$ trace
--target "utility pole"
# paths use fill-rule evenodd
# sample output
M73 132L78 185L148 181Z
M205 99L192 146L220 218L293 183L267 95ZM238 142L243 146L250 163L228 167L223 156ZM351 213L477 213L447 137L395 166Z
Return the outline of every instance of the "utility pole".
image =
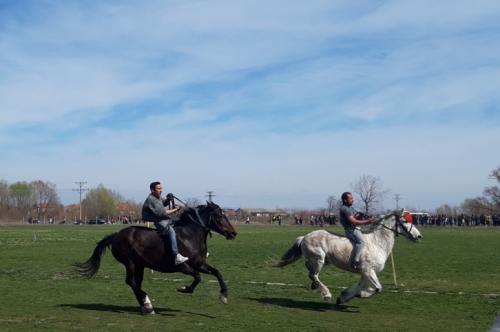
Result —
M207 191L208 195L205 195L205 197L208 197L209 202L212 202L212 197L217 195L213 194L215 192L213 191Z
M71 189L78 192L80 196L79 205L80 215L79 220L81 220L82 216L81 200L81 196L84 191L88 190L90 189L85 189L81 187L87 182L74 182L80 187L77 189Z
M393 195L397 197L393 198L396 200L397 205L397 209L399 209L398 201L402 198L399 198L400 194L395 194Z

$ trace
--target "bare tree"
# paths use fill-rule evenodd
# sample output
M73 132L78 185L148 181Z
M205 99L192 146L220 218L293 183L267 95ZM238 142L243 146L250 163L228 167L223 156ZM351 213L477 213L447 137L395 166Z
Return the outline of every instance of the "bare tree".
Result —
M4 180L0 180L0 213L1 213L9 209L11 204L10 201L10 195L9 186L8 182Z
M48 182L44 182L40 180L37 180L30 183L30 184L33 189L33 193L35 197L37 210L38 214L38 219L42 218L47 214L56 214L57 210L60 208L61 204L59 196L57 195L56 186L54 183Z
M383 188L383 184L379 177L375 177L368 175L361 175L355 182L350 184L353 191L355 193L360 197L362 203L355 204L362 207L360 208L366 213L376 209L376 205L382 201L387 195L391 190L387 188Z
M483 208L483 204L479 201L480 197L472 199L467 199L461 204L461 208L465 211L466 214L479 214L479 211Z
M200 200L197 198L187 198L185 202L187 207L193 207L193 208L197 206L202 204Z
M455 207L453 207L447 204L446 204L436 208L436 213L438 214L445 215L449 217L453 216L456 217L455 212L458 209Z
M490 187L486 187L483 192L484 196L487 198L486 203L499 209L500 205L500 188L496 185ZM488 177L490 179L496 180L499 184L500 182L500 166L498 166L497 169L493 170Z
M461 205L461 209L466 213L472 214L489 213L493 212L497 214L500 209L500 189L498 185L495 185L490 187L486 187L483 192L483 196L470 199L466 199ZM491 172L488 178L495 180L500 184L500 165L496 169Z
M329 196L326 201L327 203L327 210L329 214L329 215L333 213L338 210L342 204L341 200L336 198L335 196Z

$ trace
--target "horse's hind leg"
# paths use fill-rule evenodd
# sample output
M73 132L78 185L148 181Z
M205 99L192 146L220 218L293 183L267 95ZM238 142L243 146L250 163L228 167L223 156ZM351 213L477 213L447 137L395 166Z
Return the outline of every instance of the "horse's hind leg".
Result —
M310 262L306 260L305 265L309 272L308 277L312 280L311 289L312 290L314 290L320 287L319 282L318 284L317 278L314 273Z
M365 287L367 288L361 290L359 295L361 296L359 297L369 297L373 295L382 291L382 286L378 279L378 278L374 270L370 270L366 275L366 282ZM376 289L366 287L370 284L370 283L374 285Z
M320 281L319 277L319 273L324 264L324 259L320 257L316 259L307 260L306 267L309 272L309 277L312 281L311 289L321 288L321 294L324 300L331 302L332 297L330 292L328 288Z
M129 264L125 264L126 268L126 278L125 283L131 287L140 306L144 314L155 314L154 309L150 300L147 294L141 288L142 283L144 274L144 267L137 267L132 262L127 263Z
M178 289L178 292L187 293L193 293L198 284L201 282L201 277L198 271L194 270L193 268L186 264L183 264L180 268L179 272L189 275L191 275L194 279L192 283L188 286L183 286Z

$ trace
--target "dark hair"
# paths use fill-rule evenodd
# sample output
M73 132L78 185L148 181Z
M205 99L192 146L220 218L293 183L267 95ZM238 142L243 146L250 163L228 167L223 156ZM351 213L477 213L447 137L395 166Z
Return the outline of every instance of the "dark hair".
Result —
M152 192L153 188L154 190L156 186L161 184L160 182L156 181L157 182L152 182L150 185L150 189Z
M353 195L349 192L344 192L341 196L342 202L344 202L347 198L348 195Z

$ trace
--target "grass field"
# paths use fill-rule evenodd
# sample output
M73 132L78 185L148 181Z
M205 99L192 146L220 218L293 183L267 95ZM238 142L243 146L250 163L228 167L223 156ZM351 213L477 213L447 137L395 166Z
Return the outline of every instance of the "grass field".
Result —
M143 286L153 302L157 315L143 316L130 288L124 282L124 267L114 260L110 252L105 255L98 276L88 280L75 273L71 265L75 261L83 261L90 257L96 243L106 235L118 230L120 226L0 226L0 331L255 331L487 331L500 312L500 229L422 228L423 242L415 244L398 237L394 250L398 286L394 284L390 258L380 276L383 292L368 299L355 299L344 305L337 306L324 302L318 290L312 291L303 260L282 269L266 267L269 256L281 256L293 243L296 237L317 228L308 226L237 226L238 236L231 242L216 234L209 241L210 263L221 271L229 289L228 306L219 302L219 286L214 277L206 275L194 293L190 295L175 292L178 287L191 283L191 278L181 274L164 274L147 272ZM320 276L335 297L345 288L355 283L359 277L326 265Z

